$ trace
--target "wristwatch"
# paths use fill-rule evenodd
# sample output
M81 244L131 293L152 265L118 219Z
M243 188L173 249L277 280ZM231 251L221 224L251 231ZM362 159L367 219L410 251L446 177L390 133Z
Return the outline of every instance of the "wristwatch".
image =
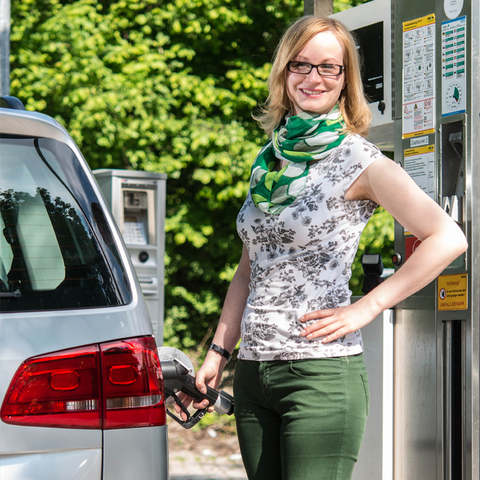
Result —
M227 362L231 359L232 355L225 349L213 343L212 342L209 349L214 351L224 357L227 361Z

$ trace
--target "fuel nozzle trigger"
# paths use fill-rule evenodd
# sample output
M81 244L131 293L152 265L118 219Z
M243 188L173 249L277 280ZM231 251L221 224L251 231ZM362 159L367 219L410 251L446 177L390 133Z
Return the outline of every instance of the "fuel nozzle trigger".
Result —
M202 419L207 412L207 408L196 411L192 416L176 393L182 391L187 394L192 389L191 380L193 380L193 386L196 390L194 383L194 378L189 373L189 368L178 359L176 357L173 361L161 362L162 370L164 378L164 387L167 400L171 398L181 409L185 414L187 419L183 420L167 409L167 414L186 429L190 429ZM191 396L196 399L192 394Z
M207 386L207 392L204 394L197 389L195 383L195 378L193 375L193 367L187 356L180 351L167 347L158 348L161 367L163 375L165 393L167 401L172 400L176 403L185 414L187 419L183 420L167 409L167 414L183 427L189 429L199 422L207 412L209 407L213 406L218 413L231 415L233 412L233 397L224 391L219 391ZM198 410L192 415L191 414L177 395L180 391L191 397L198 402L207 399L209 403L207 408Z

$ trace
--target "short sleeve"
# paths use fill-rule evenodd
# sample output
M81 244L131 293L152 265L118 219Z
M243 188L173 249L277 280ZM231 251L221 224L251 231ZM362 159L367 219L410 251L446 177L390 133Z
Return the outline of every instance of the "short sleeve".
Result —
M346 137L346 138L339 147L341 150L339 155L341 159L345 177L344 190L345 193L362 173L374 162L378 159L384 157L383 153L374 145L359 135L353 134Z

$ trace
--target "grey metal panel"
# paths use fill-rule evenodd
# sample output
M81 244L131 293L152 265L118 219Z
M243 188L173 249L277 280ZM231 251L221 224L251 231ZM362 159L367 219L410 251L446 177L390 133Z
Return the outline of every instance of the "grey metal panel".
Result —
M467 370L466 374L470 388L467 391L467 404L471 407L466 410L467 422L467 468L472 469L467 473L471 479L480 478L480 380L479 376L480 358L480 218L480 164L479 160L480 144L480 2L471 0L470 29L472 38L470 43L471 51L470 58L472 65L470 83L470 113L468 120L470 129L466 152L467 162L467 194L469 189L471 194L467 196L467 215L468 221L467 228L470 233L468 240L470 245L468 258L470 277L468 294L471 299L471 322L467 336Z
M393 320L394 310L387 310L362 329L362 334L364 345L364 359L368 374L370 393L370 405L365 434L357 463L354 470L352 480L393 480Z
M63 451L72 450L70 451L102 448L102 430L74 429L27 427L2 423L0 442L0 464L3 472L3 461L4 455L10 455L14 457L20 457L27 452L29 453ZM32 458L27 454L26 458Z
M20 455L1 455L0 462L2 480L66 480L101 480L102 460L101 449L86 449L84 450L67 451L44 453L36 453Z
M35 136L52 138L70 145L74 143L67 131L56 121L52 118L37 112L33 112L17 110L10 111L7 109L2 109L1 113L2 119L2 133L10 133L8 134Z
M436 328L435 311L427 300L423 309L407 310L396 310L395 323L394 409L395 413L394 426L394 479L412 479L437 480L437 454L436 449L437 433L436 344Z
M150 480L168 480L168 450L167 427L159 427L131 429L109 430L104 432L104 473L103 480L129 480L133 479Z

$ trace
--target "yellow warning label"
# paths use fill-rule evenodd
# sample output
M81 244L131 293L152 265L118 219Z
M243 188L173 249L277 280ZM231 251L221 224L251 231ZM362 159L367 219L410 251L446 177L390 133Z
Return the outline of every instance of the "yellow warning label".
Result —
M403 22L403 30L404 32L421 27L435 23L435 14L431 14L411 21Z
M409 156L420 155L434 152L435 148L434 145L426 145L428 146L423 146L419 147L411 148L404 150L404 155L405 157Z
M466 310L468 307L467 291L468 283L468 278L467 274L458 274L454 275L446 275L438 277L438 311L457 310Z
M412 138L429 134L433 134L435 133L435 129L433 128L429 129L415 132L406 133L401 137L404 138Z

